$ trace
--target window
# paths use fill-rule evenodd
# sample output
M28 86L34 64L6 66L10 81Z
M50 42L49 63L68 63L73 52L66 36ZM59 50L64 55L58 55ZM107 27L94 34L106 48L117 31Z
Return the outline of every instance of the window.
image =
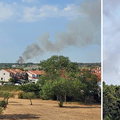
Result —
M4 74L5 76L5 73Z
M3 78L0 79L3 80Z

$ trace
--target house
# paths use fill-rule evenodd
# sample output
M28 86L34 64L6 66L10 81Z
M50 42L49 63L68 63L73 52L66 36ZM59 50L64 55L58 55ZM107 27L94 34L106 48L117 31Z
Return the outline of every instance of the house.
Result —
M101 68L100 67L96 69L92 69L91 72L91 73L96 75L99 79L100 82L101 80Z
M20 78L23 79L25 74L25 72L20 70L21 69L3 69L1 70L0 71L0 81L3 81L8 82L11 77L15 79L15 80L19 80Z
M29 70L31 71L27 71L28 76L28 80L31 82L37 83L35 82L37 82L39 77L45 73L43 70L35 70L37 71Z
M8 69L4 69L0 70L0 81L7 81L5 82L9 81L9 80L13 75L14 77L14 73L12 72Z

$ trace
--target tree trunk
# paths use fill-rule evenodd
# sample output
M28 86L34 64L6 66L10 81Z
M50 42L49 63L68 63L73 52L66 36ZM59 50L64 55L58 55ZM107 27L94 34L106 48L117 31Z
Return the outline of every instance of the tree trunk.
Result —
M60 103L62 101L61 94L60 96Z
M8 103L8 99L10 98L7 98L7 105Z
M59 97L57 94L57 102L59 98Z
M63 105L62 96L60 94L60 100L59 107L62 107Z
M85 97L85 105L87 102L87 97Z
M32 106L32 102L30 98L30 100Z
M66 93L64 96L65 104L66 102Z

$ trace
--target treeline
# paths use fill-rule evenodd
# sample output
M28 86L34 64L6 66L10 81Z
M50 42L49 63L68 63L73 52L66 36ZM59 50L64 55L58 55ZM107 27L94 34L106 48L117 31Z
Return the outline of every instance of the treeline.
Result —
M12 67L17 68L21 68L24 69L24 67L29 67L34 65L38 65L38 63L33 63L30 62L26 63L20 63L22 64L16 63L0 63L0 69L6 68L11 69ZM78 63L78 66L81 67L89 67L94 68L101 67L101 63ZM14 66L15 66L16 67L14 67ZM34 69L34 68L33 67L33 69Z
M120 120L120 86L114 85L106 85L104 81L103 83L103 116L104 120Z
M4 69L4 68L8 69L15 68L19 68L23 67L21 68L26 67L36 65L38 65L38 63L33 63L30 62L26 63L19 63L21 64L17 63L0 63L0 69Z
M94 68L101 67L101 63L78 63L79 67L87 67Z

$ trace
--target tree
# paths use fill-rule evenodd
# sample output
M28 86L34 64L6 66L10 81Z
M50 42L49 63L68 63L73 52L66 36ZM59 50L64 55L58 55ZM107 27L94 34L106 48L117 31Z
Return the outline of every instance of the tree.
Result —
M104 120L119 120L120 118L120 86L116 86L112 85L109 86L104 83L106 82L103 82L103 116Z
M60 77L62 73L62 69L63 69L67 68L69 63L70 63L70 61L68 57L60 56L52 56L52 57L46 60L40 62L40 64L39 64L41 67L45 72L48 77L49 75L49 78L53 80L57 78L58 77Z
M39 97L39 93L41 89L39 85L40 84L38 84L30 83L32 84L22 85L18 88L26 93L29 92L34 92L35 93L37 97Z
M84 100L86 104L87 100L88 99L96 93L99 91L97 89L99 88L97 82L99 81L97 76L93 74L91 74L90 70L85 70L84 69L83 74L81 81L82 83L86 84L87 89L84 90Z
M68 57L60 56L52 56L52 57L46 60L40 62L40 67L45 71L45 75L40 76L38 82L41 86L42 91L41 93L45 99L54 99L54 97L57 97L57 101L59 97L60 103L61 105L63 100L66 102L67 98L71 98L70 97L77 100L84 99L85 103L86 101L86 99L91 96L97 91L98 85L97 86L98 79L96 75L92 75L90 71L85 71L87 70L81 71L83 74L83 76L81 76L79 66L78 68L78 63L72 62L71 63Z
M14 78L11 78L10 77L9 82L15 83L15 82Z
M42 87L44 97L48 99L54 96L54 95L59 96L60 104L62 106L64 96L66 95L70 95L69 94L70 89L69 91L70 86L69 88L70 82L71 81L66 80L63 78L59 78L55 80L53 81L55 82L49 81L43 86L43 89Z
M28 78L29 74L28 76L27 71L24 76L25 80L28 81Z
M6 91L2 92L0 92L0 96L5 98L3 99L5 100L6 98L7 101L7 105L8 103L8 101L10 97L14 97L14 94L12 93L10 93Z
M36 96L34 92L28 92L24 94L23 98L28 99L30 100L31 106L32 104L32 100L31 99L37 98L36 97Z
M69 80L72 80L76 78L76 72L77 74L79 70L78 68L78 64L73 62L70 62L69 58L68 57L60 56L52 56L52 57L46 60L40 62L40 64L39 64L42 69L44 70L46 74L42 77L39 78L38 83L46 83L42 81L44 80L46 81L52 79L50 80L54 80L61 77L65 78Z

